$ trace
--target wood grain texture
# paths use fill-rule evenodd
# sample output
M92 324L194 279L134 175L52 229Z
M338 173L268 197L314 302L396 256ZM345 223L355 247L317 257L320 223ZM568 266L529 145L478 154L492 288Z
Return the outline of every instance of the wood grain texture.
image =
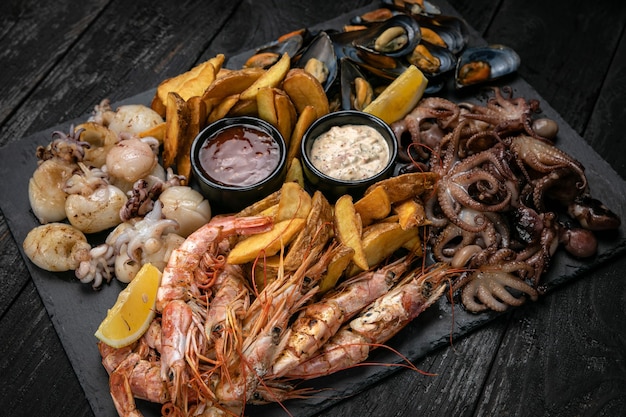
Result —
M327 20L369 3L363 0L331 1L316 0L255 2L251 0L158 2L140 0L133 2L91 0L78 3L67 0L21 1L13 0L0 3L0 146L89 112L101 98L123 99L156 86L160 80L181 72L217 53L234 54L276 38L287 31ZM425 376L409 370L400 370L378 385L323 412L319 416L351 415L372 416L483 416L487 415L546 416L620 416L626 404L626 325L625 260L616 260L533 303L505 316L419 361L416 366L437 376ZM626 4L595 4L579 1L452 0L448 1L487 41L510 44L522 57L521 75L601 154L622 177L626 179L626 141L622 140L626 125L626 38ZM0 386L0 414L23 416L41 415L94 416L19 253L18 247L0 213L0 335L3 345L0 367L8 376Z

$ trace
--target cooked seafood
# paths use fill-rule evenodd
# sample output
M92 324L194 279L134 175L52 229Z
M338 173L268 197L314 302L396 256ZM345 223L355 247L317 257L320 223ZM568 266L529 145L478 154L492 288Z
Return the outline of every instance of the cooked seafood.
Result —
M494 88L494 96L485 104L455 103L439 98L424 98L408 116L392 125L397 137L406 150L404 156L420 169L431 170L440 176L436 193L426 202L426 214L432 224L430 240L433 255L436 260L456 266L470 268L454 284L454 289L462 289L462 301L466 309L475 312L491 309L501 311L524 301L516 292L522 292L534 300L538 295L541 279L560 243L572 256L593 256L598 243L592 232L594 228L618 228L621 220L592 196L584 170L581 164L536 131L535 127L547 123L535 124L533 118L540 105L536 100L507 96L498 88ZM558 220L568 213L572 216L569 223ZM552 137L556 130L552 128L541 132ZM581 206L583 201L596 203Z

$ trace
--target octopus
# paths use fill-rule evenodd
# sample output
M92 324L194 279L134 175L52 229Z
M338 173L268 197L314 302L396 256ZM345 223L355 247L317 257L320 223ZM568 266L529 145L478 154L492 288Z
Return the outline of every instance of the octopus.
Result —
M426 215L431 224L428 241L435 261L448 263L457 268L466 268L453 285L467 311L476 313L486 310L505 311L508 307L519 305L529 299L534 301L541 292L541 280L558 248L563 247L572 257L592 257L597 251L597 238L593 231L617 229L622 222L610 209L592 196L582 163L554 145L553 140L558 130L550 119L534 119L540 108L538 101L513 96L509 88L493 88L494 95L484 104L463 103L457 104L442 98L425 98L406 116L391 126L413 168L435 172L439 177L435 193L425 202Z

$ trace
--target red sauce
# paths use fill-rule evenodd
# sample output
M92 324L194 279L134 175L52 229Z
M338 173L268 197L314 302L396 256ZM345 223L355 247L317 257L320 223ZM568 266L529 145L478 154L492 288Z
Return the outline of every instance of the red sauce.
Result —
M203 145L199 153L199 158L202 169L212 180L223 185L232 186L249 186L260 182L267 178L278 166L280 158L280 147L268 133L252 126L231 126L220 131Z

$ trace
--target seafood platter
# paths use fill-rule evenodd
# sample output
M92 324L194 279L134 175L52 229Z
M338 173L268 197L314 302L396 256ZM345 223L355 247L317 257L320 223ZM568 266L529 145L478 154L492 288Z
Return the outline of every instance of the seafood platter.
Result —
M385 1L319 25L286 34L276 41L232 57L218 55L140 95L111 105L106 98L94 98L94 113L26 138L2 149L2 194L15 196L0 202L14 237L22 243L29 270L66 351L96 415L194 415L312 415L363 389L512 309L533 300L624 252L626 184L518 74L519 56L505 45L487 45L444 3ZM108 344L99 327L128 285L149 263L161 277L147 326L133 340ZM379 164L362 178L346 173L348 157L322 165L321 124L353 130L358 119L357 141L345 144L352 151L372 135L385 135L372 155L359 155L358 168ZM244 172L250 156L233 171L222 164L226 158L207 155L211 141L223 151L229 141L219 136L231 128L239 135L254 128L272 156ZM47 193L55 176L63 179L60 211ZM84 208L105 193L107 200L87 216ZM326 146L330 155L340 154L333 136ZM271 181L249 179L265 169ZM232 159L244 151L230 150Z

